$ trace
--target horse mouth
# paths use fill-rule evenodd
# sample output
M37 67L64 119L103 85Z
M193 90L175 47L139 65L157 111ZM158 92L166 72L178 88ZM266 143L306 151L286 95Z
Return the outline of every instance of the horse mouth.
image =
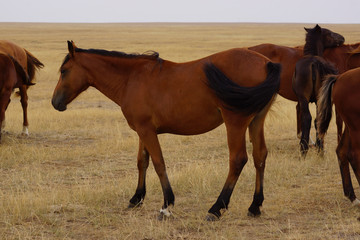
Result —
M57 102L53 100L52 103L53 107L57 110L61 112L66 110L67 108L66 104L64 104L61 102Z

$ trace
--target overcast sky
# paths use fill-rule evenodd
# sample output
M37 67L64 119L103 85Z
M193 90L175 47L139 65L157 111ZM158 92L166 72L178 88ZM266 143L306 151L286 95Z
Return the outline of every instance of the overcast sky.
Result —
M240 0L161 0L71 0L9 0L1 4L0 22L251 22L318 23L360 23L360 0Z

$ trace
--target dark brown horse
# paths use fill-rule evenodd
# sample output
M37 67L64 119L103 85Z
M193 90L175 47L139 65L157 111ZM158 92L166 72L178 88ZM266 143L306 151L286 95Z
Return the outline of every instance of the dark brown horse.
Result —
M282 66L280 87L279 91L279 95L289 100L298 102L298 100L292 88L292 79L295 69L295 65L298 60L303 57L303 47L290 47L266 43L248 48L250 49L259 52L274 62L281 63ZM359 50L360 43L353 44L345 44L337 47L325 49L323 56L326 60L332 63L340 73L342 73L352 68L360 67L360 48ZM342 120L337 115L336 122L338 130L338 139L339 141L342 133ZM297 132L299 139L301 136L299 106L297 105Z
M208 220L215 220L221 216L221 209L227 209L233 189L242 170L247 161L245 134L248 127L252 138L254 160L256 171L256 180L254 198L249 210L250 215L259 215L263 199L263 182L265 162L267 151L264 138L264 120L279 87L280 65L274 64L267 58L255 52L245 49L234 49L218 53L192 62L178 63L162 60L157 53L150 55L138 55L90 49L86 50L78 48L72 42L68 42L68 53L60 69L61 75L53 94L52 103L55 109L63 112L70 102L90 86L94 87L120 106L129 126L136 131L139 137L139 149L137 163L139 173L138 184L135 194L131 199L129 207L135 207L142 203L146 193L145 181L150 155L162 187L164 199L160 217L169 216L168 206L174 205L174 195L167 176L165 165L157 134L166 133L185 135L201 134L210 131L225 122L230 156L230 164L228 176L222 191L214 205L209 209Z
M322 57L325 48L337 46L343 43L344 39L340 34L334 33L326 29L322 29L318 24L314 28L310 29L305 28L306 32L306 42L303 51L304 56L296 63L292 83L293 89L298 99L298 105L300 110L301 128L300 150L303 156L305 156L309 147L309 139L311 124L311 115L309 109L309 104L314 102L317 106L317 96L323 80L324 76L337 73L336 68L329 63ZM319 151L323 151L323 142L317 138L316 145L319 149Z
M34 85L34 79L36 70L44 66L40 61L29 52L25 49L11 42L4 40L0 40L0 51L9 55L16 60L28 75L28 82L25 84L20 84L15 87L19 89L18 93L21 97L20 101L22 106L23 112L23 126L22 135L28 135L28 122L27 113L28 99L27 90L29 86Z
M19 62L11 56L4 52L0 52L0 142L1 140L1 131L4 126L5 112L10 101L10 97L12 93L14 88L21 87L21 86L30 84L30 81L28 75L21 66Z
M338 76L331 76L326 79L319 94L318 121L318 128L319 136L322 140L327 130L332 116L332 104L334 104L338 114L345 121L345 129L336 150L341 174L344 193L354 205L359 205L360 201L356 197L352 184L349 167L349 162L352 167L359 184L360 184L360 107L359 103L360 95L360 68L356 68L348 71Z

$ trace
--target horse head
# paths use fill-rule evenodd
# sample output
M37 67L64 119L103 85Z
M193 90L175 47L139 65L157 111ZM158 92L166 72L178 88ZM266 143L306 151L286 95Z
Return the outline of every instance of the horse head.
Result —
M321 28L318 24L313 28L304 28L306 31L306 42L304 48L304 54L315 55L319 55L321 56L325 48L330 48L339 46L343 44L345 40L345 38L341 35L330 30L325 28Z
M69 52L65 58L60 68L60 75L59 80L53 94L52 100L52 104L54 108L60 111L65 111L68 104L74 99L82 92L84 91L90 86L87 80L87 75L86 71L78 60L81 56L77 56L76 51L77 47L75 45L73 41L68 41L68 50Z

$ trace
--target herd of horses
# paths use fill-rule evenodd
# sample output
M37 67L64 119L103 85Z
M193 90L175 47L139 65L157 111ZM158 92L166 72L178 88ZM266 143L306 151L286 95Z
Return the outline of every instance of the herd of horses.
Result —
M94 87L121 107L123 114L129 125L139 136L139 146L137 159L138 175L138 184L134 195L130 200L129 208L134 208L142 204L146 194L146 175L150 157L161 184L164 201L158 218L162 219L171 216L170 206L174 205L175 198L167 174L158 134L165 133L184 135L193 135L208 132L225 122L229 152L229 172L222 190L216 201L208 211L207 220L217 220L228 207L233 190L241 172L248 160L246 148L246 132L248 128L253 150L252 154L256 171L255 191L248 215L258 216L264 199L263 190L264 171L267 152L264 135L264 120L277 94L292 101L297 101L297 126L301 153L305 157L309 147L309 134L311 123L311 117L308 106L313 101L317 106L317 115L315 122L317 137L316 142L319 152L323 152L323 140L331 119L333 102L335 107L339 143L336 152L338 157L343 184L344 194L355 204L359 204L351 182L349 163L353 169L360 184L360 105L356 103L360 95L360 44L344 44L344 36L316 25L313 29L306 29L305 46L289 47L270 44L262 44L254 47L232 49L214 54L191 62L177 63L162 59L157 52L149 52L145 54L127 54L123 52L78 48L72 41L68 41L68 52L60 68L60 76L52 98L52 106L59 111L65 111L68 104L89 87ZM27 88L32 85L36 70L44 66L41 62L26 50L6 41L0 41L0 131L4 122L6 109L10 101L10 95L15 88L19 88L24 117L23 134L28 134L27 109ZM343 131L343 120L346 126Z

